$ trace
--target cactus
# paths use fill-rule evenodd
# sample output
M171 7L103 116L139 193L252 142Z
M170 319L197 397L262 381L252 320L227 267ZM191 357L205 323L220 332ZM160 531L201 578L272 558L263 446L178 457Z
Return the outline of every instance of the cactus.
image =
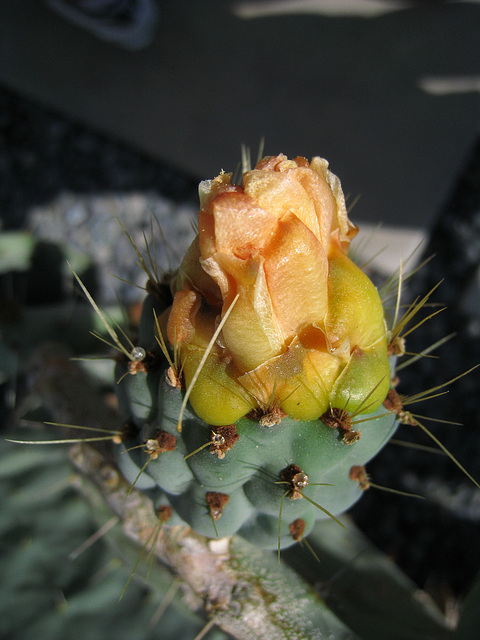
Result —
M130 539L143 546L127 585L146 551L170 567L183 585L192 608L205 608L210 620L197 637L217 633L215 625L236 637L321 639L446 638L453 636L436 609L413 600L414 587L373 551L343 513L373 484L364 467L392 437L400 422L425 428L408 410L409 403L436 393L440 387L403 399L395 390L397 358L405 354L405 339L412 321L434 291L414 302L400 318L400 293L404 276L401 270L380 292L347 254L357 228L349 222L340 183L321 158L288 160L284 155L262 159L254 170L245 170L240 186L227 173L200 184L199 231L176 274L159 274L147 246L148 261L135 249L149 280L137 337L132 341L100 310L77 275L77 280L95 309L104 340L117 350L115 385L122 417L105 405L95 387L54 348L38 353L33 384L57 423L85 425L84 441L71 450L71 459L84 478L80 482L103 528L114 518ZM316 594L308 585L340 573L361 553L365 561L349 567L351 603L345 612L342 587ZM394 595L395 607L383 601L376 587L378 574ZM169 585L169 572L161 566L158 581L166 599L176 583ZM381 615L403 621L397 630L390 628ZM398 298L390 317L384 308L394 294ZM278 549L278 563L262 549ZM202 623L183 612L192 629ZM284 559L296 569L298 576L279 557L284 548ZM114 459L104 444L112 440ZM320 559L320 567L312 572L311 563ZM368 614L375 605L381 614Z
M362 484L355 475L382 448L397 428L398 416L384 407L394 373L395 350L387 329L381 299L372 282L346 254L357 229L349 222L339 181L321 158L289 160L283 155L262 159L254 170L244 172L242 185L232 185L230 173L200 184L199 232L188 250L178 272L168 280L149 279L136 347L127 361L119 363L117 393L122 410L128 417L117 461L128 480L151 495L157 508L169 506L175 516L206 537L225 537L236 533L264 549L286 548L308 535L317 520L333 518L347 509L362 495Z

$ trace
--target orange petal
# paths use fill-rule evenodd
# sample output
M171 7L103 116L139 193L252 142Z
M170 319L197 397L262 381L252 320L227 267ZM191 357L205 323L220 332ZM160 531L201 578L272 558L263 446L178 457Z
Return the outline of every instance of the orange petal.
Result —
M287 214L279 223L277 232L265 253L265 269L266 279L276 319L282 331L285 340L295 335L304 327L311 324L323 325L327 311L328 297L327 283L328 277L328 262L322 246L313 233L293 214Z
M209 304L218 306L222 304L222 299L221 292L217 284L205 271L201 265L201 258L198 234L189 247L183 259L173 284L174 291L178 291L183 289L188 290L193 289L201 292Z
M196 316L200 308L201 299L199 294L191 290L179 291L175 294L167 325L167 332L168 338L171 344L175 344L187 341L193 337L195 330L195 322Z
M224 278L229 290L224 292L224 301L223 314L228 309L237 292L239 297L222 330L222 339L228 353L240 370L247 371L255 368L261 363L278 354L283 346L283 338L275 317L265 277L263 258L258 255L248 261L218 253L214 262L204 265L208 268L217 268Z

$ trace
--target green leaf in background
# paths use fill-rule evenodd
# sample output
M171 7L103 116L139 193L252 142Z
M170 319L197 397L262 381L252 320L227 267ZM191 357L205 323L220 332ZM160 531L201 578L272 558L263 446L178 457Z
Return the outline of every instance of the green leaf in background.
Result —
M73 559L71 555L99 528L93 516L90 504L72 488L72 469L63 446L30 447L8 443L0 440L0 491L3 499L0 514L0 637L12 640L30 640L34 638L45 638L49 640L84 640L89 637L109 640L193 640L205 625L205 619L172 603L154 627L151 622L166 592L154 571L149 582L132 580L120 602L120 597L140 550L132 547L126 564L122 563L102 539ZM226 640L228 636L216 628L205 637L209 640ZM29 437L38 439L38 434L29 433ZM117 536L126 540L120 529Z
M36 240L30 233L17 231L0 232L0 275L12 271L25 271L29 269L31 256L32 255Z

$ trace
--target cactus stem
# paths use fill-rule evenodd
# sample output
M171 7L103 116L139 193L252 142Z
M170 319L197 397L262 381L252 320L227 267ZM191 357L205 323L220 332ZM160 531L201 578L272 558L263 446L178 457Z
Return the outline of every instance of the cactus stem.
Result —
M280 472L281 481L277 481L276 484L285 484L289 487L280 500L278 530L278 560L280 560L281 536L281 521L284 498L288 495L290 500L294 500L303 498L327 515L345 529L345 525L339 520L329 511L320 505L302 491L310 484L313 486L333 486L329 483L309 483L309 478L307 474L303 472L301 468L295 464L291 464Z
M177 429L180 433L182 430L182 423L183 417L188 401L190 395L196 382L215 343L224 325L240 296L239 296L238 292L225 313L210 341L201 359L189 386L185 393L181 407L177 423Z

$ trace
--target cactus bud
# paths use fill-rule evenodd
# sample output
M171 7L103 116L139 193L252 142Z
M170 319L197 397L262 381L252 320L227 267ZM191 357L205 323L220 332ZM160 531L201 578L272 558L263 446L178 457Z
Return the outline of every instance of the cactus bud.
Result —
M188 388L207 349L208 356L190 394L191 405L199 417L213 425L231 424L253 410L267 413L275 408L293 418L312 420L318 418L330 407L349 405L349 410L356 410L371 392L366 408L372 412L384 399L390 385L390 376L383 309L376 289L367 277L345 254L357 230L349 221L339 180L328 169L328 162L317 157L310 162L300 157L290 161L283 154L262 159L253 170L244 172L242 186L231 184L231 173L200 184L199 232L188 251L173 283L174 301L168 313L168 338L179 350ZM219 323L230 308L229 316L212 348L208 346ZM355 398L349 396L354 378Z

